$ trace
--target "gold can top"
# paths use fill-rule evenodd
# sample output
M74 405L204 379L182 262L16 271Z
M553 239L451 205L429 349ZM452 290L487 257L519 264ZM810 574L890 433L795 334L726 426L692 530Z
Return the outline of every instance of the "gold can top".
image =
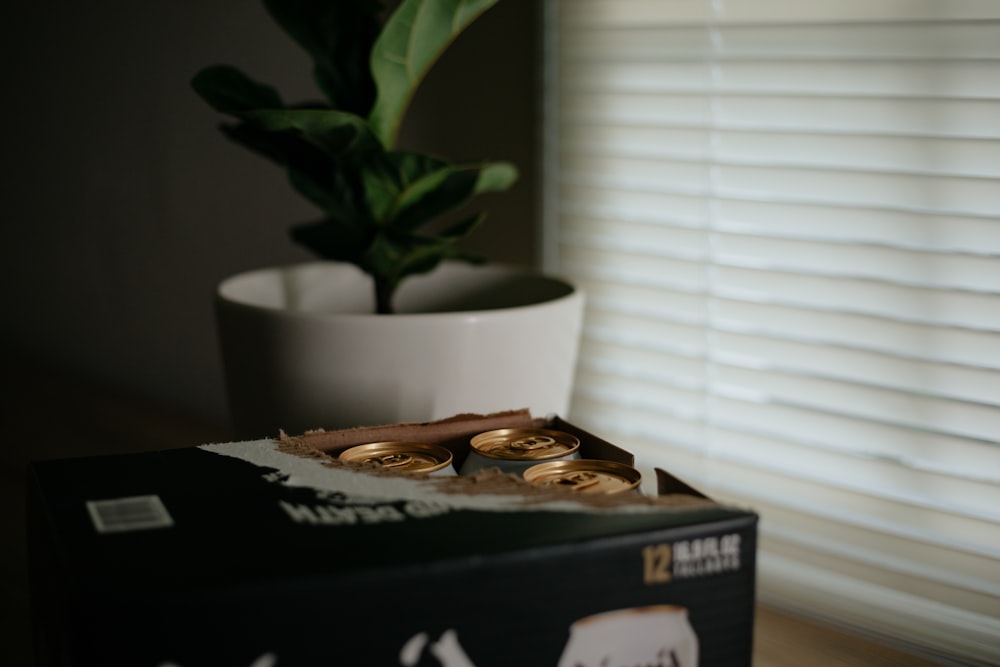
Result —
M471 447L478 453L489 458L513 461L538 461L561 458L571 455L579 449L579 439L570 434L559 431L543 429L520 429L506 428L484 432L473 437L470 442Z
M452 452L445 447L432 443L397 441L388 441L362 444L351 447L340 453L339 460L352 463L363 463L374 464L388 470L404 473L429 473L444 469L452 463Z
M537 485L562 488L579 493L596 493L613 494L637 489L641 481L641 473L635 468L618 462L590 459L554 461L538 464L525 470L523 479Z

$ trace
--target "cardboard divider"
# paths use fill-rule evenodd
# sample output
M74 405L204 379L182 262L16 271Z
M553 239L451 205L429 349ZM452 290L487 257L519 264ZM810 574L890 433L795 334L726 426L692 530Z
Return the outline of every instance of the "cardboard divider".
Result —
M654 468L657 481L657 496L676 495L688 495L700 498L709 499L704 494L673 475L660 468Z
M581 458L607 460L622 463L633 467L635 458L633 454L561 419L557 416L552 416L545 427L552 429L569 433L579 438L581 444L580 449Z

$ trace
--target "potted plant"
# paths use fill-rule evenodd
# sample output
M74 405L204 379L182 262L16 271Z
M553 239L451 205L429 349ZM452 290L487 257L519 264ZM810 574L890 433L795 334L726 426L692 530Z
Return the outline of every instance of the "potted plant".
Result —
M320 220L291 227L291 236L321 258L320 262L259 270L224 280L217 293L217 317L231 409L238 433L253 436L275 431L429 419L462 412L525 407L555 411L566 410L583 301L577 289L557 279L501 267L482 266L457 245L485 219L482 212L454 219L477 194L507 190L517 179L517 169L506 161L463 164L397 147L398 132L414 91L449 43L498 0L403 0L389 16L375 0L263 0L270 15L310 56L322 102L287 105L276 90L225 64L204 68L191 83L208 104L236 121L221 127L228 138L284 167L292 187L322 211ZM548 358L525 363L529 351L539 351Z

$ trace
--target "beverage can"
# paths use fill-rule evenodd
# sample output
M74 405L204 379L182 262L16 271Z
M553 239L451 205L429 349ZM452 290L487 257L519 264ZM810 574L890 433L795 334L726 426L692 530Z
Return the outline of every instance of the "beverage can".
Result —
M506 472L522 473L525 469L544 461L579 458L579 439L574 435L560 431L545 429L522 429L506 428L488 431L478 434L471 439L469 454L462 466L460 473L467 474L490 467L496 467Z
M613 494L631 491L637 491L641 482L641 473L633 467L617 462L592 459L577 459L546 462L529 467L524 473L525 480L537 485L565 489L578 493Z
M351 447L340 453L339 460L350 463L365 464L373 464L387 470L406 474L413 473L421 473L447 475L455 474L452 462L453 456L450 450L440 445L431 443L399 441L386 441L362 444Z

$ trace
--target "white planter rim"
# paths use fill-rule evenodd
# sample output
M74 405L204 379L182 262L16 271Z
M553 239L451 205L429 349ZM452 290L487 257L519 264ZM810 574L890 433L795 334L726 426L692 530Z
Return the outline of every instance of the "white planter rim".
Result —
M248 270L227 277L218 284L214 298L232 307L287 317L323 320L393 320L413 322L425 318L438 319L442 317L467 318L510 317L511 311L543 308L558 302L582 297L579 288L564 279L527 268L497 263L474 265L462 262L446 262L430 273L413 276L406 279L397 294L400 311L389 315L375 313L370 278L352 265L337 262L313 261ZM276 284L285 279L293 279L303 272L318 271L335 271L347 277L352 284L346 287L360 293L371 302L363 308L355 307L345 310L312 306L296 307L278 303L264 303L259 294L254 294L249 284L253 281L271 281ZM502 287L505 280L529 281L532 288L541 290L538 296L526 298L523 302L487 307L418 309L407 306L407 297L412 290L422 288L425 293L455 289L456 285L448 285L448 279L481 277L485 284L492 282L495 287ZM322 285L317 279L315 287L341 290L343 286Z

